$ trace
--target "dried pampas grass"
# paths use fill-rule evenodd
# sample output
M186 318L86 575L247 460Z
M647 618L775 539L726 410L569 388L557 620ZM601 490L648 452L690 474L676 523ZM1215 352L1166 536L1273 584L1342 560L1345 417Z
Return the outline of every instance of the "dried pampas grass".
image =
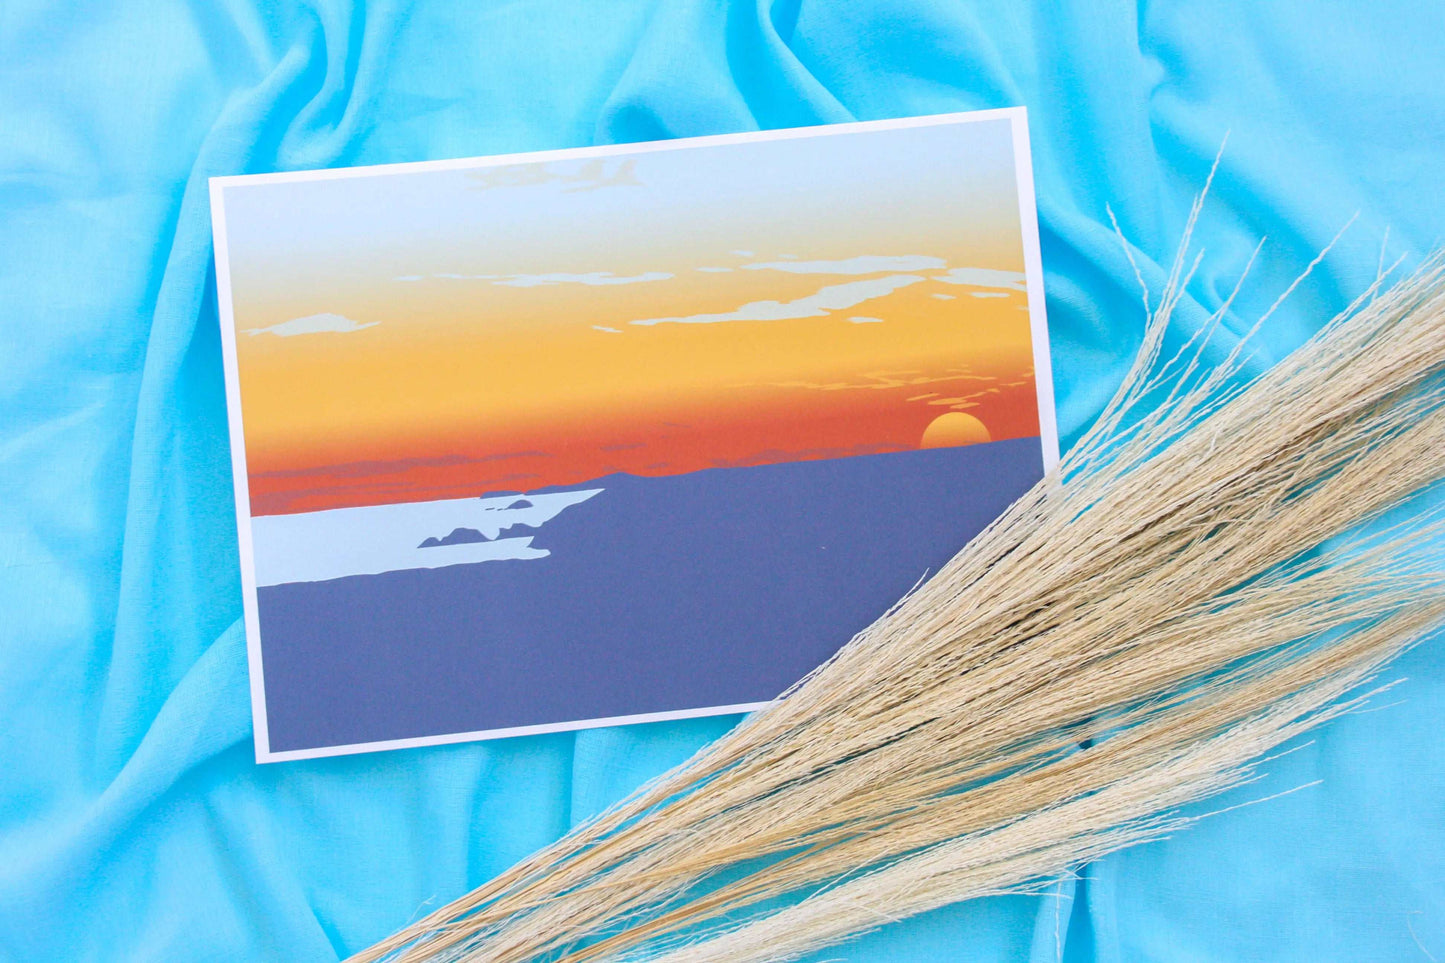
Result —
M1183 350L1166 360L1160 351L1170 316L1190 275L1181 256L1149 326L1141 356L1103 416L1054 471L940 571L786 696L635 795L494 880L352 959L405 961L742 963L791 959L885 923L964 898L1025 890L1090 859L1171 830L1178 807L1249 779L1254 760L1302 731L1356 704L1361 684L1445 617L1445 575L1428 553L1440 522L1410 500L1445 474L1445 274L1437 260L1383 294L1375 287L1292 356L1247 386L1240 386L1241 349L1206 369L1201 352L1230 303Z

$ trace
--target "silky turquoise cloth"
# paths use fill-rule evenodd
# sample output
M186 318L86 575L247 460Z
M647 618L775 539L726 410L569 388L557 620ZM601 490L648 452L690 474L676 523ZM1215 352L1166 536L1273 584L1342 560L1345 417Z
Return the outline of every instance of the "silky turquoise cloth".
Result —
M1101 407L1140 337L1142 295L1105 212L1110 204L1156 293L1195 195L1228 131L1228 144L1195 240L1207 252L1176 319L1185 334L1225 297L1259 238L1270 240L1227 326L1240 332L1353 217L1338 245L1271 321L1250 364L1262 370L1369 283L1383 259L1416 262L1445 232L1445 13L1436 2L1087 3L624 0L251 3L240 0L104 0L52 4L0 2L0 958L8 960L335 960L485 880L727 728L729 719L674 723L257 767L252 750L206 182L213 175L442 158L1026 104L1029 108L1061 427L1067 444ZM1285 797L1215 815L1187 833L1093 864L1046 896L987 899L893 925L819 958L867 961L1424 961L1445 959L1445 651L1437 641L1409 654L1378 710L1341 719L1268 768L1269 778L1203 808L1220 809L1306 785Z

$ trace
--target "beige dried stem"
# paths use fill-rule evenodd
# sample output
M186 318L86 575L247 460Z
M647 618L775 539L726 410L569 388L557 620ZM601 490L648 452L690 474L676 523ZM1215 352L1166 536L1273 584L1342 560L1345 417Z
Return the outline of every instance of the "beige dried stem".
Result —
M1445 619L1445 576L1428 551L1441 522L1411 498L1445 475L1445 275L1438 258L1386 292L1377 284L1290 357L1242 388L1242 347L1211 368L1200 359L1230 305L1222 305L1205 330L1166 360L1161 350L1172 313L1191 277L1182 248L1132 371L1097 423L1046 477L945 567L778 702L620 804L483 886L353 958L357 961L530 963L534 961L711 963L786 960L896 919L961 899L1028 888L1097 856L1170 830L1178 807L1249 779L1252 760L1352 703L1345 701L1391 657Z

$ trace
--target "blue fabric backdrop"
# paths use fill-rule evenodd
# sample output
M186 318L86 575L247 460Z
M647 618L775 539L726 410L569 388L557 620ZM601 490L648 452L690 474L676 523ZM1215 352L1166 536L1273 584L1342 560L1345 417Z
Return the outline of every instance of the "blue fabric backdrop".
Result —
M1419 258L1445 229L1445 20L1438 3L1089 3L626 0L249 3L241 0L97 0L56 5L9 0L0 5L0 957L19 960L329 960L349 953L490 876L725 729L730 720L690 722L260 767L253 764L206 189L208 175L452 157L1024 104L1030 110L1061 424L1067 444L1099 408L1140 336L1139 293L1104 213L1110 203L1156 287L1220 139L1233 132L1198 238L1208 252L1178 319L1185 331L1221 300L1259 236L1271 241L1230 327L1238 331L1356 214L1336 250L1277 316L1252 364L1266 366L1374 277L1382 253ZM1339 720L1228 805L1318 780L1316 787L1211 818L1189 833L1094 864L1050 897L983 900L890 927L826 957L860 960L1445 960L1445 651L1436 643L1408 656L1388 708Z

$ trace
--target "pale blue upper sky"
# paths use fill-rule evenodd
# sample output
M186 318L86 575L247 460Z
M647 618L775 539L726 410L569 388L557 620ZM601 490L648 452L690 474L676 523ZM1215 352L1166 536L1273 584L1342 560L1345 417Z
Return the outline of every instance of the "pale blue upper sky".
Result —
M994 262L974 261L978 267L1018 268L1018 213L1008 119L676 149L583 160L227 187L225 198L229 249L238 298L269 286L316 285L442 274L502 276L611 273L632 277L704 266L737 264L740 256L774 262L781 257L931 256L929 237L992 251ZM1016 242L999 246L999 231Z

